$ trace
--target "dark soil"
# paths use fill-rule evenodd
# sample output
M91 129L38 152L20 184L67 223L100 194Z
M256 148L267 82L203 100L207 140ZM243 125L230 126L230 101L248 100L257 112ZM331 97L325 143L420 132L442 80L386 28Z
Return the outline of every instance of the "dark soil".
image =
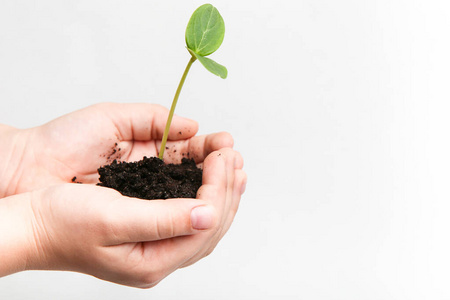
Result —
M144 157L143 160L136 162L118 162L115 160L109 165L104 166L98 169L100 183L98 185L115 189L124 195L127 196L151 200L156 199L181 198L196 198L196 193L202 183L202 170L196 167L195 161L192 159L183 158L181 164L166 164L158 158L154 157Z

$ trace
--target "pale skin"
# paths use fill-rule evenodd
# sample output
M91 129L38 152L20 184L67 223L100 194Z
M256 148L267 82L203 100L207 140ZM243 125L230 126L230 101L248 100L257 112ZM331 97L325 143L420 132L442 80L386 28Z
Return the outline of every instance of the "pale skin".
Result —
M174 199L149 201L126 197L113 190L95 185L98 179L96 169L116 158L125 161L136 161L144 156L156 156L168 113L167 109L160 106L148 104L100 104L66 115L39 127L24 130L0 125L0 157L4 158L0 164L0 258L0 277L26 270L65 270L86 273L105 280L125 285L142 288L152 288L168 275L179 268L188 266L209 255L230 227L238 208L241 196L245 189L246 179L241 155L233 149L233 138L225 132L196 137L198 124L194 121L175 116L172 122L165 158L166 162L177 162L188 153L203 169L203 183L195 199ZM83 184L70 183L74 177Z

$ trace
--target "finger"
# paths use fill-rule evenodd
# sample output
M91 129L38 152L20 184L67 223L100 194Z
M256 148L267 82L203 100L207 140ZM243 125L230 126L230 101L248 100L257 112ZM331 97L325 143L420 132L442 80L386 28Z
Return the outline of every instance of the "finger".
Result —
M233 203L231 209L234 215L237 211L239 207L240 201L242 195L245 191L247 180L247 175L244 170L237 169L239 170L235 170L235 179L233 191Z
M201 199L206 201L210 201L214 204L220 206L218 207L223 207L224 203L224 198L226 197L227 181L227 166L225 157L222 151L215 151L208 156L205 160L203 167L202 185L197 193L197 199Z
M208 247L199 252L184 263L181 267L186 267L196 262L202 258L210 254L214 250L218 243L223 237L230 228L235 217L240 203L241 195L244 193L247 180L247 175L244 171L240 169L236 169L234 172L235 174L232 203L228 213L220 228L214 235L210 241ZM239 156L237 155L237 161Z
M234 186L232 192L232 198L230 202L229 210L227 212L226 219L222 223L221 230L218 235L218 241L224 236L231 226L234 219L237 213L239 207L242 194L244 185L246 184L247 176L245 172L241 170L236 170L235 175Z
M242 169L244 165L244 161L242 155L238 152L236 152L235 169Z
M210 254L230 226L227 222L229 219L230 209L233 202L233 188L234 184L236 159L238 153L231 149L222 149L212 153L205 159L204 170L203 184L198 193L198 198L213 202L212 203L220 214L220 223L216 230L209 235L207 240L201 241L199 236L194 238L198 239L197 244L191 245L190 253L196 253L187 259L179 267L189 265ZM190 246L183 246L186 248Z
M158 263L161 267L170 263L176 263L179 268L193 263L206 256L212 251L228 229L236 212L230 212L232 206L238 206L238 202L240 198L240 192L238 199L233 199L234 176L237 176L240 183L245 179L245 173L236 172L234 169L236 159L239 155L233 149L222 149L212 153L205 159L203 180L203 184L198 193L198 199L211 203L216 209L220 221L214 229L195 235L179 237L173 239L154 242L148 244L147 246L153 249L157 249ZM183 248L183 252L178 250Z
M228 148L232 148L234 144L233 138L230 133L224 132L218 132L220 133L211 134L190 139L188 145L188 150L192 158L197 162L203 162L208 155L213 152L221 149Z
M169 241L159 241L156 248L160 249L159 253L159 263L178 262L178 266L182 266L194 258L202 257L203 253L210 248L211 242L216 243L214 235L221 230L222 222L224 218L224 214L226 202L228 181L227 167L231 163L227 163L233 151L232 149L221 149L210 154L205 160L203 172L203 183L197 194L197 199L202 200L214 206L218 215L218 223L215 230L210 231L206 234L199 234L194 236L174 238ZM180 247L184 248L183 253L173 250Z
M234 143L232 136L226 132L221 132L212 134L192 137L192 138L187 140L174 142L168 142L165 153L167 161L172 163L176 163L180 161L183 157L192 158L198 163L203 162L206 157L212 152L224 148L232 148Z
M228 151L224 153L226 159L227 175L227 189L226 196L225 201L226 199L225 210L222 219L222 224L228 217L233 201L233 191L235 183L235 171L237 152L235 151L229 151L228 149Z
M103 223L107 225L104 231L104 245L116 245L125 243L153 241L194 234L214 227L217 219L216 212L214 207L202 201L191 199L175 199L147 201L139 199L123 197L111 203L104 211L104 218Z
M159 105L142 103L125 104L111 103L106 104L100 104L99 108L111 118L115 123L120 135L119 139L123 141L137 140L138 141L145 141L162 138L165 128L169 111L164 107ZM174 115L170 128L168 140L177 140L186 139L195 136L198 130L198 124L196 121ZM105 109L101 109L104 105Z

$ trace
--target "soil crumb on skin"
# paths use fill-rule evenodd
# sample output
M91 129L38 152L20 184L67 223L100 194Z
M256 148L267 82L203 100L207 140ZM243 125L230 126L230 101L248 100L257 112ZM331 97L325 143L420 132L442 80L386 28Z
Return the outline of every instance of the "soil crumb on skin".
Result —
M112 163L112 161L116 160L120 160L122 156L122 152L121 154L122 149L119 147L117 141L111 148L109 152L105 153L100 155L101 158L105 158L106 159L106 163L108 164Z
M76 183L81 184L82 182L81 181L77 181L77 177L75 175L71 180L72 183Z
M181 164L166 164L157 157L144 157L143 160L136 162L118 162L115 160L110 164L99 168L98 172L100 176L98 185L115 189L125 196L151 200L156 199L181 198L195 198L197 191L202 183L202 170L197 167L193 159L183 158Z

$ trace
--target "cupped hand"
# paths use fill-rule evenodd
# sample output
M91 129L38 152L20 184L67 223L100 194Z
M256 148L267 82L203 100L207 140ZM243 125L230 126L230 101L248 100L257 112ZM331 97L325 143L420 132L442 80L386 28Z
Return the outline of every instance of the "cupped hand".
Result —
M18 130L11 142L9 151L4 150L2 154L9 157L9 165L3 173L3 186L0 185L0 196L6 196L34 190L52 185L71 182L94 183L98 182L97 169L101 166L109 163L116 159L122 161L138 161L144 156L158 156L160 144L167 118L168 110L162 106L149 104L121 104L107 103L94 105L61 117L41 126L25 130ZM198 130L198 124L192 120L174 116L170 131L164 159L167 162L179 162L182 157L190 157L195 159L197 163L202 163L205 157L213 151L226 147L233 147L233 140L229 134L220 133L203 136L195 136Z
M228 148L210 153L204 161L203 185L198 192L197 199L175 199L147 201L123 196L111 189L90 185L65 184L2 199L1 204L10 206L9 215L17 211L28 211L24 218L29 225L27 230L8 235L14 242L20 237L29 236L28 241L19 245L28 245L28 249L19 261L25 262L22 269L36 269L67 270L87 273L102 279L134 287L147 288L154 286L169 274L179 268L187 266L208 255L215 247L230 226L237 211L241 196L245 188L246 174L242 171L243 161L241 156L234 150ZM8 226L6 218L0 220L0 230ZM12 209L21 203L30 209ZM11 201L16 197L26 197L25 201ZM25 251L9 251L20 255ZM8 263L15 260L6 256ZM11 247L17 244L11 242Z

